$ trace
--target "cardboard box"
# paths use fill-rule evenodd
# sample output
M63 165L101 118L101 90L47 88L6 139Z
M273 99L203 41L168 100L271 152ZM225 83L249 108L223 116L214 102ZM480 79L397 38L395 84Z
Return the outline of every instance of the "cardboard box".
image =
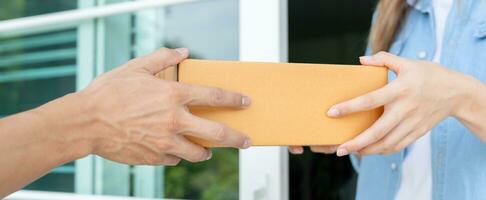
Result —
M205 107L193 107L189 110L194 114L208 119L224 123L231 127L248 135L255 146L321 145L340 144L354 137L370 126L383 113L383 108L354 114L340 118L333 118L327 117L327 110L335 104L369 92L384 86L387 82L387 69L380 67L318 64L303 64L221 61L197 60L188 59L179 64L178 75L178 81L191 84L220 87L224 89L241 92L251 97L252 105L246 109L213 108ZM209 147L220 146L196 138L190 138L198 143Z

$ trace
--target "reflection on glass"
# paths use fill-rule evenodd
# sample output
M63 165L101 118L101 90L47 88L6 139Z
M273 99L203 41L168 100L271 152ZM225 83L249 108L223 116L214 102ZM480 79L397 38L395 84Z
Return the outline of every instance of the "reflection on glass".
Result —
M174 6L166 8L163 16L165 29L162 31L166 42L163 46L174 47L188 47L191 51L191 57L202 59L237 60L238 58L239 47L238 43L239 29L238 6L239 2L236 0L212 0ZM165 176L164 193L166 198L204 199L211 200L225 200L238 199L238 151L233 149L223 148L217 148L212 150L213 156L211 160L201 163L197 163L181 162L178 166L165 168Z

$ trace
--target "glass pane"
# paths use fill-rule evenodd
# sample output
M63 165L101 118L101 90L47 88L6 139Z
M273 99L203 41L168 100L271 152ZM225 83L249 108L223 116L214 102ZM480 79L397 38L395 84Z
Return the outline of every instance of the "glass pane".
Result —
M236 0L210 0L177 5L164 8L160 15L162 24L157 27L163 27L159 31L164 42L159 46L172 47L188 47L191 51L190 58L207 59L230 60L237 60L239 51L239 21L238 6L239 2ZM238 151L233 149L223 148L213 149L213 156L211 160L200 163L181 162L178 166L172 167L165 167L164 194L164 198L188 199L229 200L238 198ZM143 30L135 34L144 34Z
M0 38L0 117L31 109L43 104L53 99L64 95L67 93L75 91L76 55L76 30L71 29L46 33L16 36L11 36L8 38ZM42 1L32 0L17 0L13 1L0 1L0 20L4 20L72 9L77 8L77 1L49 0ZM70 163L56 169L25 188L29 189L57 191L74 192L74 163Z
M4 20L8 19L24 17L43 14L61 11L73 9L77 9L77 1L73 0L66 1L60 0L44 0L40 1L36 0L15 0L13 1L0 1L0 20Z

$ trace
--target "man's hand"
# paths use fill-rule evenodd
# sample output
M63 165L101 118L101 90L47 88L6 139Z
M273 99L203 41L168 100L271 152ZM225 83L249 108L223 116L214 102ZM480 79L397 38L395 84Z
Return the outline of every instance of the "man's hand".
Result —
M179 63L188 56L188 49L181 48L176 50L162 49L147 56L135 59L120 67L99 77L83 90L52 101L38 108L0 119L0 199L10 193L23 187L55 167L90 154L95 154L114 161L129 164L164 165L175 165L182 159L194 162L210 159L211 154L209 150L186 139L187 134L231 147L246 148L252 145L248 137L222 124L210 121L191 115L185 106L219 106L244 108L250 104L250 99L244 95L215 88L188 85L156 78L155 74Z
M190 141L183 136L187 134L231 147L242 148L248 148L251 144L249 138L238 132L222 124L197 117L188 112L187 106L215 106L244 108L250 104L250 98L239 93L231 92L216 88L189 85L172 81L157 79L155 75L167 68L176 65L188 56L188 49L181 48L176 50L164 49L159 50L147 56L135 59L120 67L97 78L85 89L79 93L79 98L83 99L86 113L94 122L86 125L86 129L92 130L88 133L93 139L93 153L111 160L128 164L175 165L182 159L194 162L204 161L211 158L211 151Z

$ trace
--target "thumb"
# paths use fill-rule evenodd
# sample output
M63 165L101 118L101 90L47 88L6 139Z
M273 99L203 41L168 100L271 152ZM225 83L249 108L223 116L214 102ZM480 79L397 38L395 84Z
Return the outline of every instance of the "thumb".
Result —
M138 58L133 62L136 68L140 68L145 70L154 75L167 68L176 65L188 57L190 51L186 48L170 49L166 48L162 48L148 55Z
M360 63L364 65L378 66L382 67L386 67L392 70L397 73L399 72L401 68L403 68L405 60L405 59L386 52L380 52L372 56L363 56L358 59L360 59Z

